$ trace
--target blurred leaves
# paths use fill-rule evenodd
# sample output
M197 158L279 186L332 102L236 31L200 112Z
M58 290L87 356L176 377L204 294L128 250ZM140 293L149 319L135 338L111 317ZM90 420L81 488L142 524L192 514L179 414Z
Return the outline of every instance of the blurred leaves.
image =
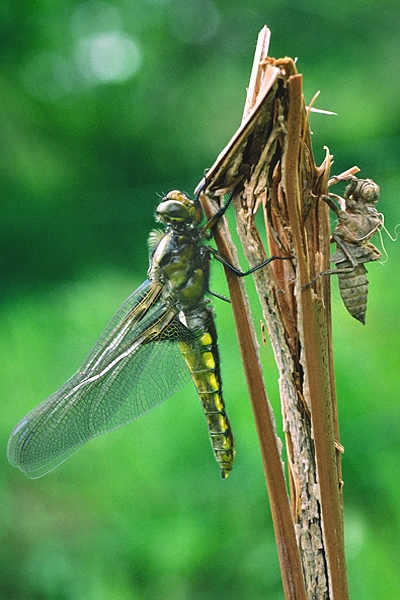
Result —
M79 275L79 270L107 263L129 270L133 258L142 265L143 255L132 242L131 227L124 227L125 220L143 219L148 227L156 200L155 194L178 184L190 190L230 137L239 122L257 32L266 20L273 31L272 52L276 55L299 56L299 70L305 73L305 95L311 97L321 88L320 106L338 112L339 117L313 116L316 156L322 156L322 146L328 142L335 155L337 170L357 162L375 178L399 163L399 126L396 101L400 76L396 55L399 12L394 2L338 2L334 9L317 2L269 3L268 13L257 0L245 5L208 0L108 2L97 0L76 3L58 1L47 5L46 1L30 6L6 2L2 4L0 59L0 134L2 141L0 172L4 199L0 245L5 285L13 286L22 279L35 285ZM105 229L119 225L119 245Z
M390 232L400 220L397 199L400 185L399 44L400 9L396 0L349 0L333 4L307 0L251 0L245 5L237 0L103 0L21 3L5 0L0 5L0 176L2 195L0 250L2 283L0 384L2 395L1 453L0 598L52 599L153 599L282 598L282 593L259 456L228 305L216 301L225 394L239 452L230 480L221 483L212 455L196 394L190 385L180 394L130 426L91 443L48 477L30 482L6 463L4 448L11 428L23 414L55 390L74 372L115 310L145 276L148 264L146 237L154 225L153 214L158 194L178 187L191 191L239 125L257 34L265 23L272 29L272 56L297 56L308 102L319 89L318 107L337 112L339 116L311 115L316 161L322 160L325 143L334 155L336 173L357 164L363 177L371 177L381 185L380 206ZM400 542L399 483L398 473L400 428L398 366L399 280L395 266L400 259L398 245L386 242L390 262L369 266L370 290L366 329L352 322L342 306L335 282L333 297L338 392L344 457L345 500L348 525L350 590L353 598L397 598L400 588L397 563ZM277 412L276 374L269 349L261 349L267 365L266 379ZM212 288L223 293L221 270L216 265Z

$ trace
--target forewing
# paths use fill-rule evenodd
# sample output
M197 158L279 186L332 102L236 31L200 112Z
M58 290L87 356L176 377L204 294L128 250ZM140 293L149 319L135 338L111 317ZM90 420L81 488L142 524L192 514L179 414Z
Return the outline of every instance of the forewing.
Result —
M57 466L92 438L118 428L141 416L172 395L191 378L179 348L178 341L185 339L189 344L196 343L192 335L179 320L174 312L157 302L138 317L133 308L135 302L150 290L150 283L146 289L142 286L122 305L79 370L63 387L34 409L16 426L10 437L8 448L8 456L11 463L33 478L40 477Z
M124 345L130 344L132 340L132 334L138 333L144 327L138 325L154 308L157 304L162 288L161 284L151 282L147 280L132 293L119 308L104 330L79 369L80 373L88 373L93 370L100 369L99 365L107 363L113 356L121 353L123 349Z

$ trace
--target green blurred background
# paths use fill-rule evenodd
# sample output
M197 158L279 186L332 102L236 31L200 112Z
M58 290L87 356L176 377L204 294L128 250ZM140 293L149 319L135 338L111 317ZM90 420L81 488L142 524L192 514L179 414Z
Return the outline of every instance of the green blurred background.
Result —
M311 115L316 161L321 163L325 143L335 156L334 174L357 164L362 176L374 178L381 186L381 209L391 232L399 221L400 153L400 8L397 0L351 0L334 2L311 0L247 0L116 0L112 1L40 0L33 2L0 2L0 177L2 192L0 249L2 278L0 341L1 435L0 598L35 600L151 600L282 599L282 589L261 463L228 304L216 301L225 394L237 444L237 459L231 477L222 483L210 448L204 420L192 385L137 422L89 444L46 478L31 481L7 463L5 449L11 428L27 412L54 391L75 371L111 316L129 293L145 279L148 263L146 240L159 194L175 187L191 191L239 125L258 31L266 23L272 30L271 56L297 56L307 102L321 89L318 107L337 112L339 116ZM398 599L400 592L400 497L399 316L399 247L385 236L389 262L370 265L370 294L366 328L350 318L341 303L335 282L333 288L335 351L342 438L348 565L351 597L356 600ZM269 348L262 348L269 394L280 426L277 375ZM215 265L212 287L225 292L221 266Z

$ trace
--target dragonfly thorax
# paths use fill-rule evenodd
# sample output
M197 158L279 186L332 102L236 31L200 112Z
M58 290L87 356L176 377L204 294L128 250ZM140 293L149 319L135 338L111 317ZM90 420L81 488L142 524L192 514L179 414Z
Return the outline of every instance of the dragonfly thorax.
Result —
M168 304L173 304L180 310L189 311L198 309L204 302L204 296L208 290L209 270L209 254L206 248L201 243L197 227L178 232L173 226L170 231L165 233L154 252L151 259L151 266L149 270L149 278L161 282L163 286L163 295Z

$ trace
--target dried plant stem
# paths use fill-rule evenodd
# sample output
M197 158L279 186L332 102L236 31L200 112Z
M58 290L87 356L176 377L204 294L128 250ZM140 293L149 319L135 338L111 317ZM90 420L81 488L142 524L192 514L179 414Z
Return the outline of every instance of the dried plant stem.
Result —
M337 600L344 600L348 598L347 582L344 553L343 517L339 487L332 401L332 391L330 383L334 378L329 357L328 337L330 333L322 301L312 291L311 287L303 288L310 280L310 268L307 262L310 255L305 246L306 239L305 230L301 231L302 218L301 209L303 205L300 190L298 157L300 156L300 144L302 133L303 98L301 76L294 76L289 81L289 99L288 122L289 143L286 149L285 187L288 210L293 216L291 220L294 244L297 260L297 298L299 302L299 313L302 317L299 324L300 336L306 369L312 428L315 447L315 456L319 489L319 503L322 515L323 541L326 553L330 582L331 596Z
M248 299L242 281L225 268L229 287L238 339L258 436L265 476L270 498L272 516L277 542L286 600L306 600L302 571L293 524L291 518L290 510L280 453L280 443L277 438L271 409L266 395L265 386L258 354L258 345L252 321ZM214 237L220 252L231 264L238 264L236 251L226 224L221 219L214 232ZM209 219L215 211L205 194L201 199L203 207Z
M280 457L280 444L276 437L271 410L264 391L247 299L243 295L242 284L229 273L228 280L239 338L260 444L280 558L286 598L307 598L314 600L348 600L348 594L344 551L339 432L333 366L330 305L330 283L328 277L316 279L315 292L308 284L318 273L329 268L329 244L330 240L328 207L318 199L327 192L331 158L328 152L322 165L318 169L314 161L308 124L308 115L302 93L302 78L291 58L276 60L267 56L269 31L265 29L260 32L242 125L206 175L203 185L202 202L209 214L214 212L209 203L233 189L238 232L251 268L264 261L267 255L255 224L257 210L263 207L270 255L290 257L290 260L274 262L253 274L280 375L279 382L289 470L290 512ZM226 243L229 233L218 228L215 236L220 252L230 261L236 262L236 252Z

